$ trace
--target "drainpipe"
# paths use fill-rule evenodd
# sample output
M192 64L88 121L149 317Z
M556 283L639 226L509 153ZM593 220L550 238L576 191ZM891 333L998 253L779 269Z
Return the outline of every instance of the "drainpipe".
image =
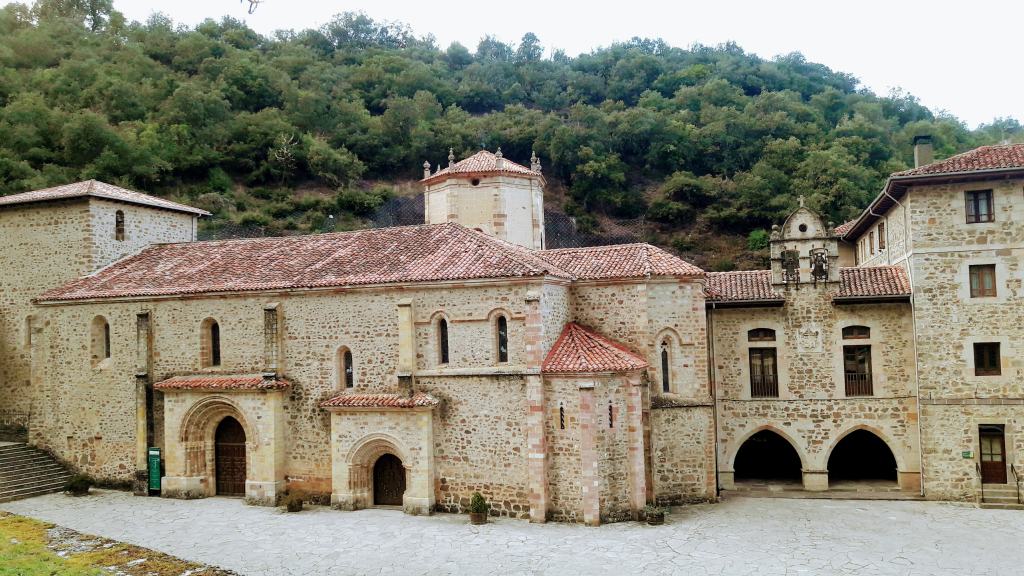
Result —
M712 308L710 312L707 312L707 331L708 345L707 343L709 361L708 372L712 402L712 413L714 433L713 436L713 449L715 478L715 494L717 498L721 490L719 479L718 440L719 439L717 389L715 364L714 329L713 313L716 307L716 302L711 303Z
M913 272L913 251L911 248L906 255L907 264L906 268L911 288L910 302L911 307L913 338L913 350L915 362L915 392L917 415L920 493L921 497L925 496L924 479L924 468L922 426L923 413L921 409L920 386L920 360L918 352L918 326L916 318L916 293L914 289ZM882 193L903 209L904 233L905 243L909 246L912 240L910 235L909 216L907 207L889 193L888 182Z

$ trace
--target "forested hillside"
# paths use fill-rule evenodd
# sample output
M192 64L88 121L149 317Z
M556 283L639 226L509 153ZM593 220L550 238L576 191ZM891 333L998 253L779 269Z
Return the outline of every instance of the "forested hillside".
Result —
M791 54L768 60L746 53L738 46L676 48L658 40L638 39L575 57L546 49L532 33L513 46L485 36L476 47L441 46L399 24L375 22L364 15L341 14L323 28L260 36L236 20L207 21L192 29L157 16L144 23L128 22L105 0L41 0L34 5L10 4L0 10L0 193L11 193L88 178L118 183L206 208L215 214L205 226L260 226L273 233L359 226L388 196L413 193L424 162L446 162L449 147L461 158L483 147L500 148L512 161L527 162L532 149L541 157L550 187L549 208L572 214L583 229L600 232L622 218L641 222L643 238L674 249L712 269L755 263L767 229L795 205L798 194L837 223L854 216L879 189L887 173L909 166L913 135L932 134L940 157L983 144L1024 138L1019 122L1001 118L972 132L955 118L929 111L908 93L880 96L858 88L857 79Z

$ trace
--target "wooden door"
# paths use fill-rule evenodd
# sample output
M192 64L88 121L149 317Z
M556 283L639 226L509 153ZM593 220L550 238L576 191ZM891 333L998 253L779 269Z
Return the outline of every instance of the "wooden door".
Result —
M226 496L245 496L246 467L246 438L244 430L238 421L231 417L225 417L217 427L215 438L216 494Z
M981 426L980 431L980 449L982 482L988 484L1007 484L1004 429L1000 426Z
M399 458L390 454L383 454L375 463L373 469L373 483L374 505L402 505L405 488L405 470Z

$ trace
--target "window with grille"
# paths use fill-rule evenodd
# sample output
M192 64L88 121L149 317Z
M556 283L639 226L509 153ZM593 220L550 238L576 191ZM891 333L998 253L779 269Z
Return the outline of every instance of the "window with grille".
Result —
M751 398L778 398L778 391L777 361L775 348L749 348L749 355Z
M845 390L846 396L873 396L873 387L871 369L871 345L848 345L843 347Z

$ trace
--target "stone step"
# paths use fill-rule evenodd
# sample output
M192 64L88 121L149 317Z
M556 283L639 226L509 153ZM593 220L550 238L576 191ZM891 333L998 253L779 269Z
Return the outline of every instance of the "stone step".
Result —
M59 468L54 469L38 470L21 473L22 474L8 476L0 475L0 490L5 488L25 481L58 478L67 479L71 476L66 470Z
M0 489L0 494L40 488L59 488L62 490L66 489L68 478L47 478L45 479L34 479L11 485L7 485Z
M11 457L6 459L0 460L0 469L11 466L30 463L53 461L53 458L48 455L40 453L32 453L15 457Z
M0 446L0 455L10 452L15 451L26 448L28 446L23 443L17 443L15 444L11 444Z
M0 455L0 464L8 462L18 461L19 460L28 458L43 457L49 458L50 456L44 452L36 450L26 449L26 450L15 452L11 452L6 454Z
M983 502L978 506L983 509L1002 510L1024 510L1024 504L1010 503L995 503Z
M5 502L47 494L60 492L64 491L64 484L53 484L53 485L30 488L6 492L0 492L0 502Z

